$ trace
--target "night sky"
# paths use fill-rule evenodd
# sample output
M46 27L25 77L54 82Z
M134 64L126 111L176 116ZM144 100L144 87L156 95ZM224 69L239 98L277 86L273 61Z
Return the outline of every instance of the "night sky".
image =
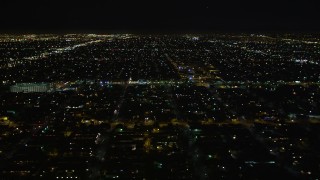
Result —
M320 13L319 9L315 2L304 0L294 1L296 0L258 0L254 1L250 0L222 0L218 1L212 0L108 0L101 1L95 0L74 1L74 0L57 1L43 0L42 2L31 0L20 1L16 0L5 0L0 4L1 32L91 32L106 32L110 31L119 32L129 32L133 31L150 32L183 32L232 31L307 31L316 32L320 30L320 25L319 21Z

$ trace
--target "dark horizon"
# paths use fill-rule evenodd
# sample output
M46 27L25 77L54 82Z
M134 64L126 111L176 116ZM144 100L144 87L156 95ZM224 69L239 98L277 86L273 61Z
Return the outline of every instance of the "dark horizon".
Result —
M173 1L155 1L151 2L142 0L133 2L128 0L114 1L110 1L101 2L96 1L84 2L75 2L71 1L65 2L43 2L41 3L33 1L24 2L14 1L5 1L0 8L0 15L3 17L1 25L0 33L103 33L107 32L140 33L188 33L193 32L197 33L208 32L318 32L320 29L319 23L316 23L319 16L319 12L316 5L312 2L287 1L287 0L279 2L273 1L262 1L258 3L251 0L240 2L229 1L217 2L213 2L206 0L194 2L177 0Z

